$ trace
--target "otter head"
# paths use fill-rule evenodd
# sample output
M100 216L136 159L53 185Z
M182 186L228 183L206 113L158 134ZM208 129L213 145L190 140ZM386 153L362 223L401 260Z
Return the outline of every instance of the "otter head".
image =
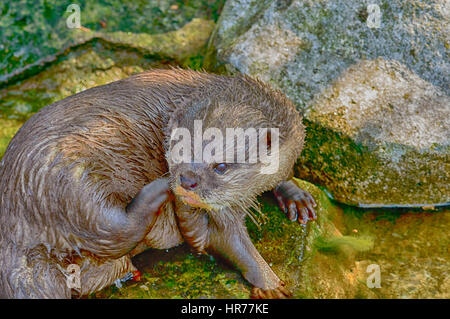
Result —
M254 204L258 195L273 188L280 182L288 177L303 145L304 131L300 116L292 104L281 92L273 90L262 83L247 77L234 77L225 83L221 82L200 96L193 98L182 107L178 108L171 116L166 134L166 157L171 178L171 186L174 194L186 204L211 211L218 211L224 207L246 209Z

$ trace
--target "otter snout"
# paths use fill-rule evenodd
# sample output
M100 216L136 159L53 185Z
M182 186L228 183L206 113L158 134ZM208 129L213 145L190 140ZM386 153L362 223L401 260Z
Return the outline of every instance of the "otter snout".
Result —
M193 190L197 187L199 183L199 179L198 175L197 175L191 171L189 171L183 174L180 174L180 184L184 189L189 190L187 191Z

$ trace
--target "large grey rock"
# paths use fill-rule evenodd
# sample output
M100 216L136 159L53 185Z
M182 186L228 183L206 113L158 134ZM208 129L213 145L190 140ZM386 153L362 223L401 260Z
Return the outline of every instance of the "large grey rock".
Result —
M335 198L345 203L363 206L381 206L414 205L421 206L450 203L450 98L441 91L409 70L399 62L380 59L363 61L349 68L327 89L313 101L314 107L306 111L306 116L312 124L306 149L298 164L298 175L325 185Z
M334 198L347 204L367 206L427 205L448 203L450 199L449 129L450 89L448 76L450 72L449 41L450 3L444 0L427 1L355 1L322 1L228 0L225 6L210 44L210 52L216 51L214 63L225 66L229 72L241 72L260 78L285 92L305 115L308 128L307 142L297 170L297 175L326 187ZM368 4L378 4L381 18L379 26L374 25L374 12L368 11Z
M223 9L214 38L211 42L217 50L217 59L219 63L226 63L228 68L252 75L256 75L282 89L303 110L314 95L322 90L346 68L361 59L373 59L380 56L399 61L424 79L439 87L448 95L450 91L448 75L450 71L449 49L450 19L450 3L445 0L420 1L414 0L377 0L327 0L316 1L300 0L228 0ZM376 14L367 12L368 4L378 4L381 16L379 28L368 26Z

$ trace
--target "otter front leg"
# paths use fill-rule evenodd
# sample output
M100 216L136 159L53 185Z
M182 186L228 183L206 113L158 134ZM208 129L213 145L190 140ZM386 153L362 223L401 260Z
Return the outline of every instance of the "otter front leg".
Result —
M231 261L241 271L243 275L254 287L252 290L252 298L285 298L291 295L285 287L283 283L272 270L256 249L250 239L246 230L242 224L239 224L222 231L218 229L210 232L208 249L215 251L221 254Z
M169 189L168 180L161 178L150 183L143 187L143 188L132 200L126 207L126 211L130 226L128 230L130 233L130 238L133 238L132 242L136 244L142 240L155 223L159 210L163 204L169 197ZM126 252L130 252L129 248Z
M316 204L313 197L307 192L301 189L291 180L280 183L273 191L274 194L278 202L279 206L285 213L291 221L298 220L300 223L305 224L310 220L314 220L318 218L317 217L314 208Z
M252 290L251 298L285 298L290 296L290 292L284 287L284 283L275 274L256 249L250 239L244 224L243 218L235 216L230 212L223 210L220 213L219 222L212 220L205 211L197 210L196 212L188 213L178 213L180 228L187 242L189 243L200 252L206 251L220 254L237 267L242 273L245 279L249 281L254 287Z
M169 188L167 179L158 179L145 186L128 205L125 209L117 207L100 209L96 215L90 212L95 206L89 202L85 203L88 208L84 210L86 216L92 215L95 220L86 220L86 226L80 226L74 229L79 238L80 246L79 248L87 250L100 257L109 258L119 258L132 250L146 235L150 230L156 221L157 213L162 204L168 199L169 193Z

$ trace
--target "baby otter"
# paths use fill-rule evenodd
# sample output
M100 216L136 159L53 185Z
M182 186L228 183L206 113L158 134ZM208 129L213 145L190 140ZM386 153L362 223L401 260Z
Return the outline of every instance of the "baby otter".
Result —
M273 188L279 204L291 220L298 220L303 223L315 218L313 198L290 181L293 165L302 150L305 133L301 118L290 101L280 92L246 76L231 77L178 69L149 71L115 82L86 90L45 107L27 121L11 141L0 164L0 296L5 298L70 298L73 294L86 295L104 288L134 269L130 258L149 247L164 249L176 246L185 240L199 253L218 253L233 263L253 286L252 298L283 298L290 295L284 284L275 274L253 246L244 224L248 208L255 206L256 196ZM241 163L194 161L178 163L174 161L172 132L177 128L185 128L194 135L193 122L201 119L204 128L217 128L225 133L225 128L279 128L279 166L275 173L261 174L262 163ZM67 282L69 264L80 268L80 284L75 291ZM271 151L272 136L266 133L261 140Z

